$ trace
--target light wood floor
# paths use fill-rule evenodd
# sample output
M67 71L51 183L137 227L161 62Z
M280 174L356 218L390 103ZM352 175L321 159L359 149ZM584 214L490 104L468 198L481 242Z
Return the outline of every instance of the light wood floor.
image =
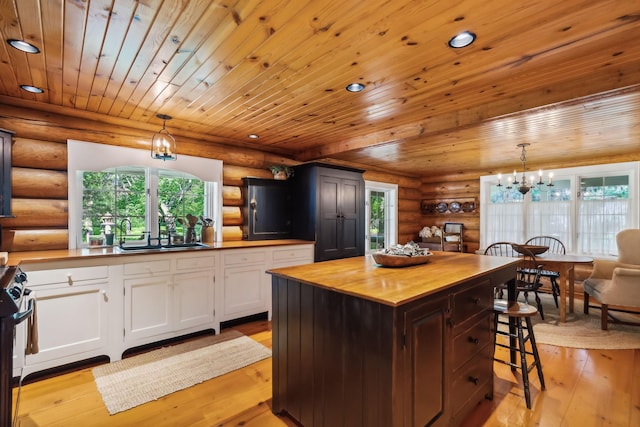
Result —
M110 417L94 384L91 367L26 384L22 387L18 418L20 427L45 426L236 426L254 427L295 426L293 422L271 413L271 358L250 366ZM518 376L514 377L509 367L496 363L494 382L495 392L494 401L484 401L471 415L463 427L492 426L554 426L640 426L640 350L582 350L540 345L547 391L540 392L538 378L533 371L532 390L533 410L527 410ZM270 347L271 343L270 322L258 321L234 327L242 332ZM18 392L14 388L14 401Z

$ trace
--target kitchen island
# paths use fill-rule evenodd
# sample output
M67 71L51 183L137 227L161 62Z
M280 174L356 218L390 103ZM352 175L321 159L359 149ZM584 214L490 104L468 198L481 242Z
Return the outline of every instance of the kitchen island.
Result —
M330 425L361 426L457 426L475 405L493 394L493 336L491 330L494 286L514 279L518 261L514 259L468 254L436 252L426 264L401 268L378 267L371 256L358 257L270 270L272 275L273 337L273 412L288 415L306 427Z

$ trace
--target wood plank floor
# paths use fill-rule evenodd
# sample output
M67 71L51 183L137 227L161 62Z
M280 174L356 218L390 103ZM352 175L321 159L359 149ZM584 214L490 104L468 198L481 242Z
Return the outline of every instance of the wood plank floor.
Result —
M17 425L22 427L45 426L234 426L256 427L295 426L290 420L271 414L271 358L110 417L94 384L91 367L22 385ZM541 392L537 376L533 372L532 387L533 410L526 409L519 375L515 376L506 365L495 364L495 395L493 401L486 401L479 405L466 421L464 427L494 426L564 426L640 426L640 350L583 350L540 345L541 357L543 362L546 390ZM271 346L271 324L264 320L233 327L267 346ZM14 387L14 406L17 393Z

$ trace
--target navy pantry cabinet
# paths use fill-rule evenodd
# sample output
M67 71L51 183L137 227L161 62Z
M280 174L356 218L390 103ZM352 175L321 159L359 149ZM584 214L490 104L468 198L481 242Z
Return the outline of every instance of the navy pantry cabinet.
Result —
M293 192L293 235L304 240L315 240L315 262L364 255L365 224L364 209L365 190L362 170L340 166L318 163L310 163L296 166L294 176L290 180Z

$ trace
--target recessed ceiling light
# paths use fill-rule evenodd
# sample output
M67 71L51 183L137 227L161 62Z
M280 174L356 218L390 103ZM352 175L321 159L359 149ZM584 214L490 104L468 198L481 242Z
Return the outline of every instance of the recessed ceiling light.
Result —
M248 138L253 139L259 139L259 135L255 134L250 134L249 133Z
M346 86L346 90L350 92L359 92L363 90L364 90L365 86L363 84L359 83L352 83Z
M453 48L462 48L468 46L474 42L476 38L475 34L469 31L464 31L451 38L448 43L449 46Z
M8 39L7 42L9 44L13 47L21 51L34 54L40 52L39 48L25 41L21 40L12 39Z
M20 85L20 88L28 92L39 94L44 93L44 90L41 88L30 85Z

